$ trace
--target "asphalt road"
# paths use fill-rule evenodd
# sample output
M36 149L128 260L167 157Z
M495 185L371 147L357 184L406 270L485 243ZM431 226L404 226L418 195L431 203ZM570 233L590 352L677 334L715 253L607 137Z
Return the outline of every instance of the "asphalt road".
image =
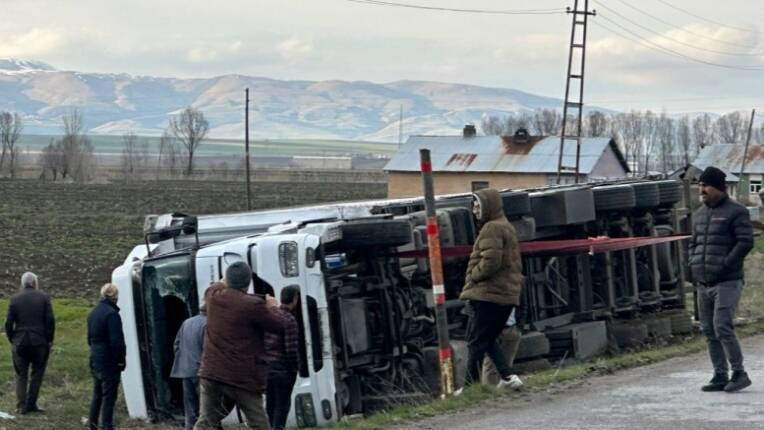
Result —
M711 377L710 365L705 352L604 376L593 377L562 387L555 387L529 394L523 393L460 413L428 419L400 428L415 429L462 429L477 430L500 429L589 430L620 430L624 429L655 430L739 430L764 429L764 335L743 340L747 370L753 382L752 386L738 393L702 393L699 388Z

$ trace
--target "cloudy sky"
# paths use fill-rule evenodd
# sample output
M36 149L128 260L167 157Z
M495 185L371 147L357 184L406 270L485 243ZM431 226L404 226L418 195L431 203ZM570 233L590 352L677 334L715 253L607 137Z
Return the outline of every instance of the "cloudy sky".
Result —
M564 14L509 14L520 10L563 11L573 0L390 0L396 3L431 7L480 9L491 13L473 13L378 5L376 0L223 0L217 1L177 0L3 0L4 17L0 24L0 56L40 60L64 70L161 76L206 77L227 74L243 74L281 79L310 80L340 79L385 82L407 79L443 81L512 88L546 96L563 97L571 16ZM651 108L668 112L715 111L720 112L764 106L764 0L729 0L723 3L710 0L590 0L599 15L590 20L585 102L621 110Z

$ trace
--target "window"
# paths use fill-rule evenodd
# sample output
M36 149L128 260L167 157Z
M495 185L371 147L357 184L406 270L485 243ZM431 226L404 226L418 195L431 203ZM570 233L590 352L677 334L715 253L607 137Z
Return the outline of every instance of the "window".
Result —
M749 186L750 190L750 193L757 194L762 190L762 181L760 180L751 180Z
M473 181L471 184L471 188L472 192L475 192L479 190L488 188L489 186L489 182L487 181Z

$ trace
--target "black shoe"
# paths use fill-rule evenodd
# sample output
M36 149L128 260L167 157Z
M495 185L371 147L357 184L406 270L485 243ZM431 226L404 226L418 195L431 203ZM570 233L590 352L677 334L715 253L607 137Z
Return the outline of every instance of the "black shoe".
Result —
M729 379L726 373L722 374L716 372L713 377L708 384L702 386L701 390L705 392L713 392L724 391L729 382Z
M17 414L22 415L26 414L26 412L25 408L17 407L15 410L15 411Z
M25 409L25 413L44 413L45 411L44 409L40 408L36 405L32 406Z
M752 383L749 377L745 371L734 371L731 378L729 383L724 387L724 391L730 393L739 391L751 385Z

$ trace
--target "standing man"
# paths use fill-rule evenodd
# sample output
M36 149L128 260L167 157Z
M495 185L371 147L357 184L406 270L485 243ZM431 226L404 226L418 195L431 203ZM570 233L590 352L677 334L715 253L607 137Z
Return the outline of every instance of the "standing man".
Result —
M516 375L510 374L510 368L497 342L497 338L501 333L513 309L518 305L523 283L522 265L517 237L514 229L504 215L502 200L499 192L493 189L482 189L473 194L473 212L480 226L480 230L468 262L464 287L459 299L466 300L469 317L467 332L468 353L465 386L480 381L480 371L485 354L491 358L501 378L497 387L517 388L523 384Z
M106 284L100 290L101 300L93 309L88 316L88 344L90 348L90 367L94 382L93 393L90 407L88 425L90 430L99 430L99 420L102 430L113 430L113 416L114 408L117 398L121 372L126 368L126 348L119 309L117 305L119 291L117 286L112 284Z
M206 332L207 322L206 304L202 303L199 309L199 314L184 321L177 334L174 343L174 360L170 377L182 379L185 421L185 430L192 430L199 416L199 385L198 372L202 356L204 337Z
M736 392L752 384L743 366L743 355L734 328L733 321L743 285L743 260L753 246L752 228L748 211L745 207L731 200L726 193L725 182L726 175L719 168L707 167L699 178L699 190L703 204L693 215L693 232L691 240L689 261L693 278L698 288L698 305L703 332L706 337L711 361L714 368L714 376L707 385L702 386L702 391L717 391ZM731 366L732 378L727 375Z
M200 380L200 416L194 428L198 430L219 429L222 421L236 406L243 413L250 428L268 429L269 425L263 406L263 399L268 371L268 364L265 359L264 336L266 331L283 331L282 319L277 315L278 302L270 295L264 299L253 295L248 295L246 291L252 280L251 268L245 262L235 262L226 269L224 280L210 286L204 294L208 312L208 322L199 374Z
M283 331L279 332L270 332L266 334L266 352L270 366L267 384L266 401L267 413L271 428L275 430L283 430L291 407L291 395L299 368L299 356L298 351L299 333L298 324L294 314L299 311L300 295L299 288L295 285L291 285L282 289L280 297L281 305L277 312L282 319Z
M22 414L44 411L37 405L38 395L46 368L48 357L54 338L55 322L50 299L44 292L39 291L39 285L37 276L29 271L21 276L21 291L13 296L10 301L5 326L5 331L12 346L13 363L16 376L17 413ZM31 365L31 378L28 376Z

